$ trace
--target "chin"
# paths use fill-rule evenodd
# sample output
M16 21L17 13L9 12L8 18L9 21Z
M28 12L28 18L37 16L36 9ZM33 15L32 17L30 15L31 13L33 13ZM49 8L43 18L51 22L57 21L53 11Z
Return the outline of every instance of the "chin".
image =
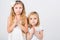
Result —
M21 14L17 14L15 15L19 15Z

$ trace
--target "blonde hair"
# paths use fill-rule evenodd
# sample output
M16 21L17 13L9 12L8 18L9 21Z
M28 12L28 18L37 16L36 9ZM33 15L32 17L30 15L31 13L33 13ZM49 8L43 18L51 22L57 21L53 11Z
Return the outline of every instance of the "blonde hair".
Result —
M28 17L28 24L31 29L31 26L33 25L29 24L29 19L31 15L37 15L38 21L36 25L35 24L36 27L40 25L40 22L38 13L36 11L32 12L31 12Z
M25 9L24 5L22 1L17 1L19 2L15 2L15 3L11 9L10 18L10 23L11 21L10 25L14 24L13 23L13 19L14 20L16 14L15 14L14 10L14 6L18 4L21 4L23 8L21 15L20 13L22 21L22 25L25 25L25 17L26 19L25 13Z

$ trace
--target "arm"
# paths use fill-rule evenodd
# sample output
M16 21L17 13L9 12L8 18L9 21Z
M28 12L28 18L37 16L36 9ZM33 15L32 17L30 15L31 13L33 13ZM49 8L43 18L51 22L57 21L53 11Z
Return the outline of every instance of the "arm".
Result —
M27 33L27 40L31 40L31 39L33 35L32 33Z
M15 27L16 23L13 23L12 26L10 21L12 20L9 18L8 17L7 29L8 33L12 32L14 27Z
M25 19L25 26L24 26L19 23L18 26L20 26L22 30L26 33L28 32L28 30L27 19Z
M31 28L30 32L27 33L27 40L31 40L32 36L33 38L34 30Z
M42 30L39 32L35 31L35 35L40 39L43 40L43 30Z

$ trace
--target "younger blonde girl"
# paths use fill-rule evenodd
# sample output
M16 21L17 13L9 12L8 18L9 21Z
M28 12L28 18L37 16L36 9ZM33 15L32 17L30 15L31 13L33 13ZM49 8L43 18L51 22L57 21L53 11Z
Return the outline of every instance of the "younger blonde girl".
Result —
M38 13L34 11L35 12L31 12L28 17L28 21L29 29L28 27L29 30L27 34L27 40L42 40L43 38L43 29L40 25L40 22Z

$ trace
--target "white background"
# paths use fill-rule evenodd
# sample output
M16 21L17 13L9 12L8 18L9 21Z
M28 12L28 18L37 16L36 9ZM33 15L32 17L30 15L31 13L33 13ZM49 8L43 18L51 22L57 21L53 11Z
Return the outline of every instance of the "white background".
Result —
M26 9L26 13L27 15L32 11L37 11L39 14L41 22L41 26L45 27L44 28L44 40L60 40L60 0L22 0L24 4ZM8 40L7 26L7 20L10 13L11 3L15 2L13 1L15 0L0 0L0 40Z

